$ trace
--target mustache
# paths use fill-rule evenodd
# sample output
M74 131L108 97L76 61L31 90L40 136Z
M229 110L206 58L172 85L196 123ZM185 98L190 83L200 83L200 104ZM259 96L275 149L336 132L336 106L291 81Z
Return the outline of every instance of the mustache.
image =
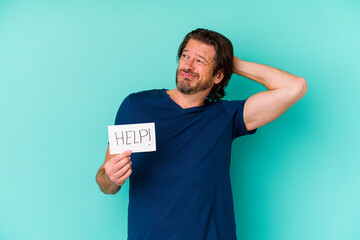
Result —
M180 69L179 68L178 73L183 72L189 74L191 74L197 77L198 79L199 75L200 74L191 71L191 70Z

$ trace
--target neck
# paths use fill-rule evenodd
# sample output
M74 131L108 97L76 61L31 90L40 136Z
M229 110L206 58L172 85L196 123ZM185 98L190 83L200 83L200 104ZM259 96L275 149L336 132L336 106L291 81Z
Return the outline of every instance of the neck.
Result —
M182 108L184 109L188 108L201 106L204 105L206 97L208 96L209 92L210 91L204 91L194 94L190 95L184 94L179 91L175 88L176 89L168 90L167 93L172 100Z

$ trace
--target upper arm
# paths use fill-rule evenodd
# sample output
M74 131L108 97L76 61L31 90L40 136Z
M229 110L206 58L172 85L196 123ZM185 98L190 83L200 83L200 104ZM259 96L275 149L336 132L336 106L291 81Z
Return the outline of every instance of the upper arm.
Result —
M262 92L256 94L252 96L245 102L244 109L244 122L247 130L250 131L260 127L274 120L280 116L288 109L293 105L305 95L307 89L307 85L305 79L299 77L295 83L288 87L281 88Z

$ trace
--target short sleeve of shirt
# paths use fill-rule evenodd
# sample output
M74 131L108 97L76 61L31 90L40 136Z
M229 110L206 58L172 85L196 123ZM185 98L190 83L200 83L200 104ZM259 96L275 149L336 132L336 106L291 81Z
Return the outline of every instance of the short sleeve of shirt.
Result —
M246 100L237 100L235 101L224 101L224 107L232 117L233 129L233 139L237 138L238 137L246 135L253 134L258 130L256 129L251 131L247 131L245 126L243 112L244 114L244 107Z
M115 120L115 125L125 124L129 124L130 122L130 96L127 96L123 101L118 110Z

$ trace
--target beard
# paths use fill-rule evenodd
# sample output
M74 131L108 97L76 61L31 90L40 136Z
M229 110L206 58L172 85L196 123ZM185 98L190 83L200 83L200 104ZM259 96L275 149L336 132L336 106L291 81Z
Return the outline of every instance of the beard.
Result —
M189 71L182 69L177 69L176 74L176 86L179 91L184 94L189 95L195 94L202 91L209 89L212 85L212 81L201 82L197 81L199 80L199 74ZM185 78L181 76L184 80L179 80L179 72L183 72L191 74L195 76L193 79ZM191 83L193 80L196 84L192 87Z

